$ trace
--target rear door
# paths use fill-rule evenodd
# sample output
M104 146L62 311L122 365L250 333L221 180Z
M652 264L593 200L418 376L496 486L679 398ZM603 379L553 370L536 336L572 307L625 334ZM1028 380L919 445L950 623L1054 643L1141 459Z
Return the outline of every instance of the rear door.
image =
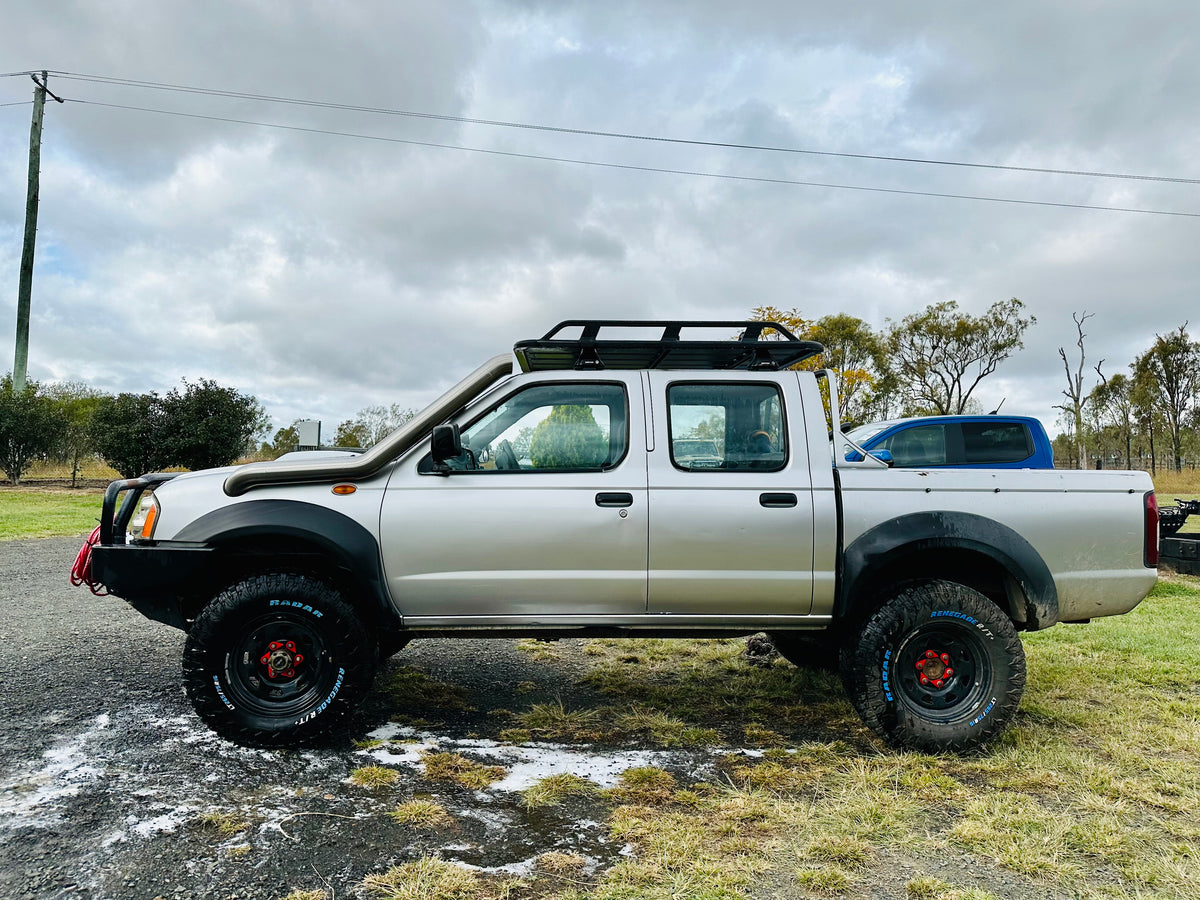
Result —
M653 371L649 373L653 413L653 451L648 454L648 484L650 508L648 610L652 613L722 616L806 615L812 608L814 515L808 448L801 425L805 411L795 373L703 373ZM710 442L717 454L693 455L697 440Z

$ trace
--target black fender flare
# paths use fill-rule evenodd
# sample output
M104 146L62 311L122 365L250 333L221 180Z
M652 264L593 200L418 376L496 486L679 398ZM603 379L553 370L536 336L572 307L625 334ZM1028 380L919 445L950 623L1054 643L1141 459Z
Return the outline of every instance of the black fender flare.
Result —
M239 545L266 537L316 546L323 554L351 573L380 622L400 624L400 616L392 605L386 586L379 546L374 536L358 522L341 513L312 503L280 499L263 499L231 504L203 515L187 525L174 537L173 541L203 544L221 551L237 551Z
M1026 598L1026 627L1031 630L1043 629L1059 621L1057 589L1051 572L1037 550L1015 530L986 517L958 511L931 511L905 515L886 521L862 534L844 550L839 591L835 613L840 618L850 614L857 595L875 573L908 557L940 550L968 550L991 559L1016 581Z

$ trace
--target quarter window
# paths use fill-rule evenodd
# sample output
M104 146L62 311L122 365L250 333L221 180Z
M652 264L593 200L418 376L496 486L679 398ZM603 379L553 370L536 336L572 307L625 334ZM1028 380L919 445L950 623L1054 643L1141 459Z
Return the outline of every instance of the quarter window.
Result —
M735 383L691 383L670 385L667 391L671 458L677 468L693 471L718 470L779 470L786 464L788 448L782 401L778 388L774 385Z

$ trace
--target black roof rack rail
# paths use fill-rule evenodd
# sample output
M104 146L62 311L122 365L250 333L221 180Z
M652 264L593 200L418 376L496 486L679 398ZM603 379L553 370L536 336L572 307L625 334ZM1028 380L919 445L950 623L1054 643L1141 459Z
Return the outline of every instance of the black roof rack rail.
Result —
M522 371L618 369L721 369L782 370L824 351L822 343L797 339L783 324L767 321L724 321L569 320L559 323L540 339L518 341L513 348ZM680 336L683 328L740 329L739 337L709 340ZM652 339L600 338L601 329L661 329L660 335ZM572 329L580 329L578 337L559 336ZM774 331L779 337L765 340L763 331Z

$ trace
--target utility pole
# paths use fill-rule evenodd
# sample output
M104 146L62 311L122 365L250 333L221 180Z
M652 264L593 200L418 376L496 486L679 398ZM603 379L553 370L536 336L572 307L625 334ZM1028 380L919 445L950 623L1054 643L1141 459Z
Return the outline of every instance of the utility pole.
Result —
M39 197L40 163L40 150L45 98L47 94L60 103L65 102L47 90L48 73L42 70L40 82L35 75L30 75L36 86L30 136L29 167L25 230L19 277L15 353L12 378L14 393L20 393L25 389L28 357L29 327L33 270Z

